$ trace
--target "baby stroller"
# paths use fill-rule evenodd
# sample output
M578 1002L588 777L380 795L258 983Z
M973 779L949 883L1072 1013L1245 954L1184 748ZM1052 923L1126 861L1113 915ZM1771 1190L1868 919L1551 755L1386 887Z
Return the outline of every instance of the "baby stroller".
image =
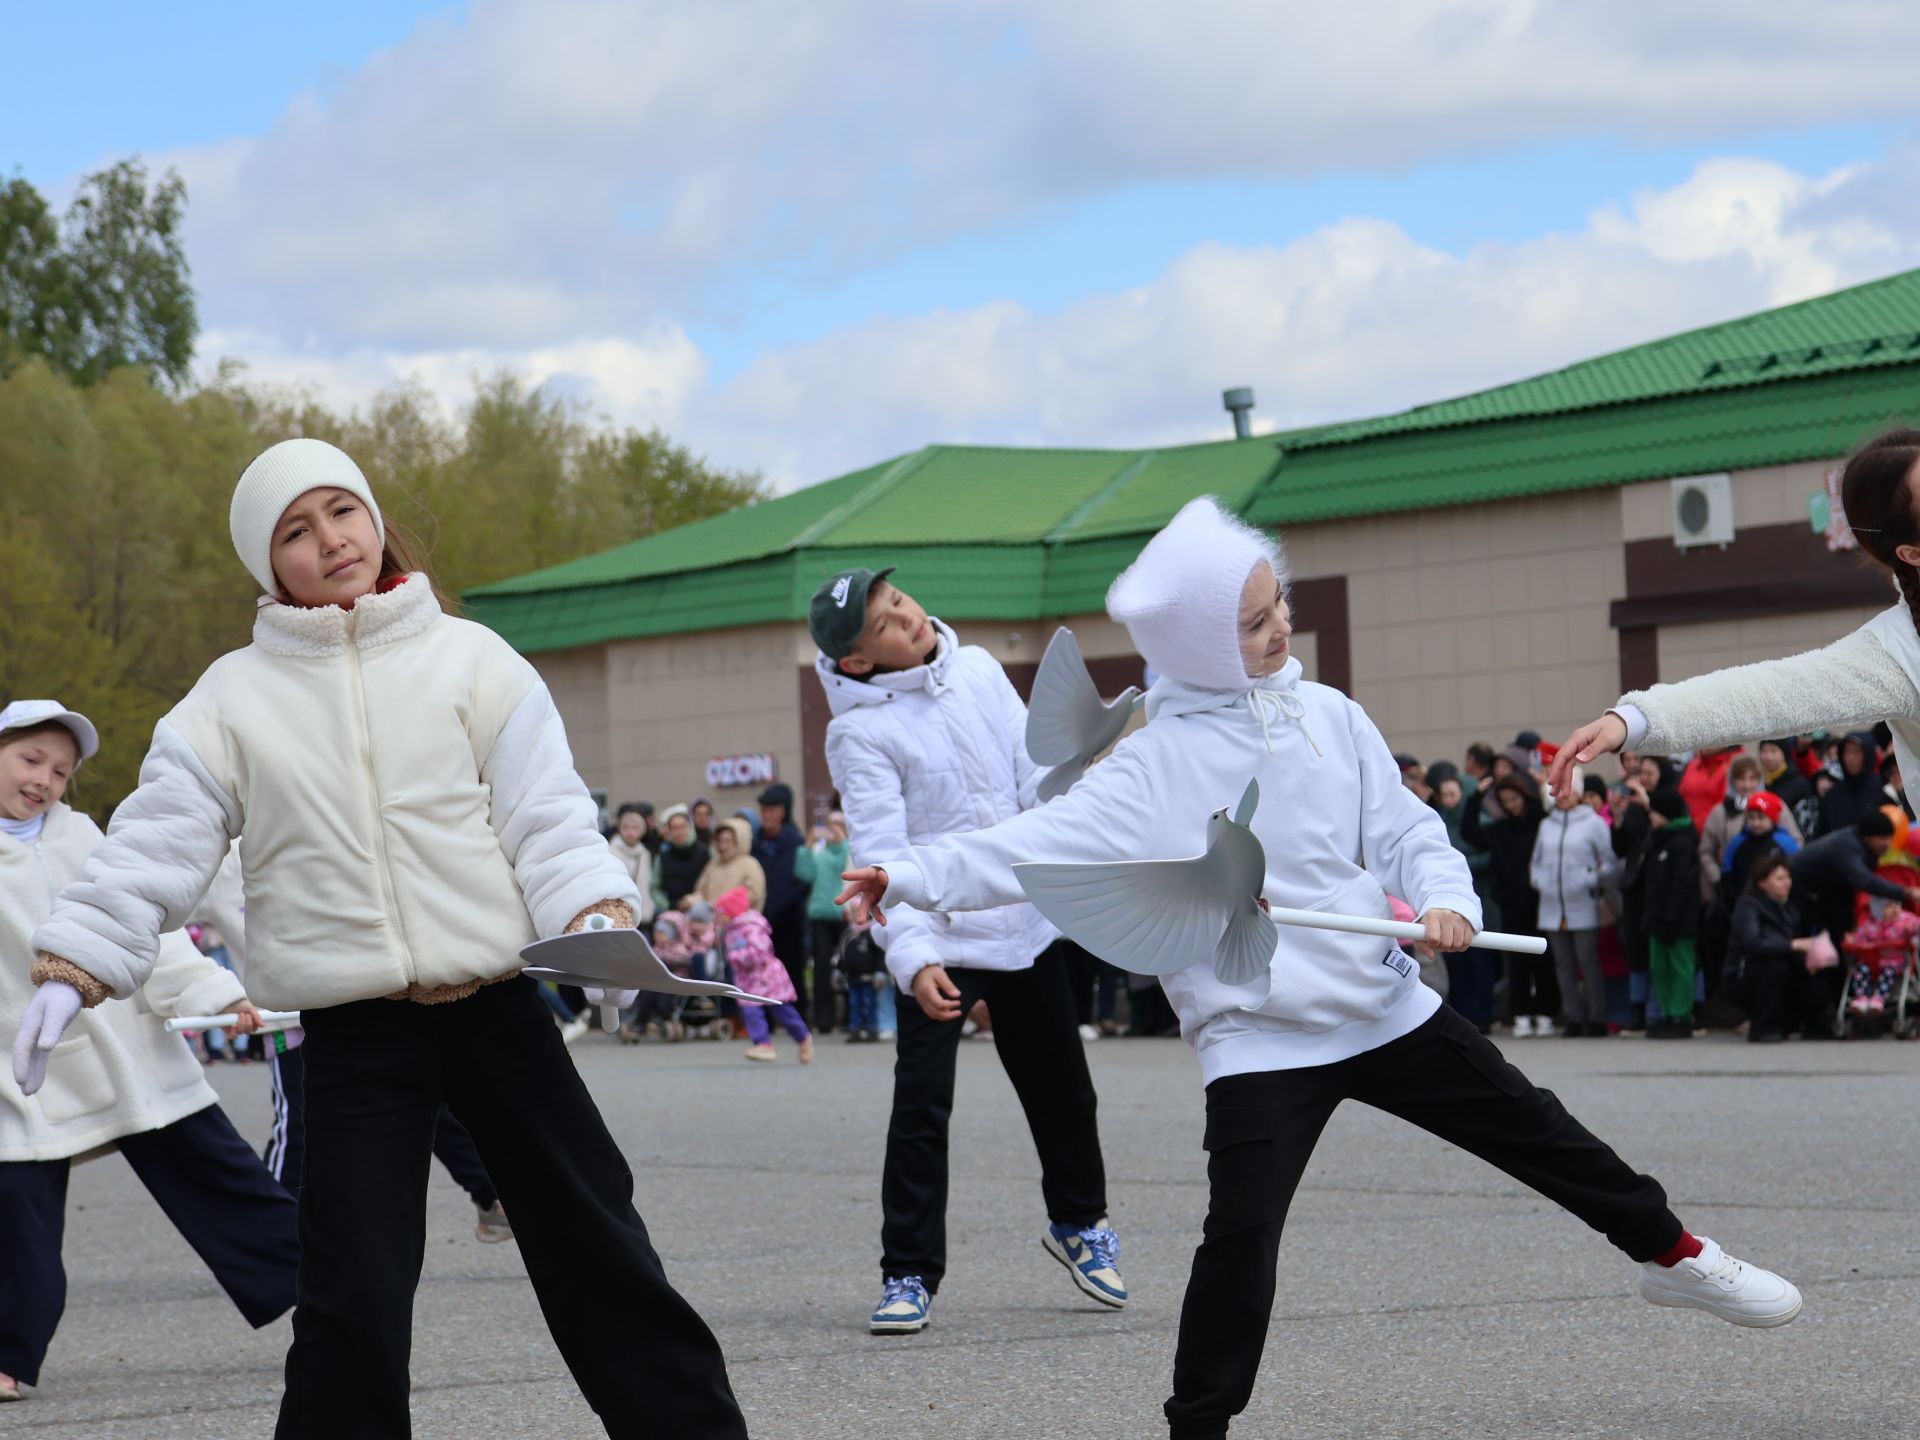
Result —
M1888 1032L1900 1040L1920 1036L1920 914L1892 900L1863 894L1856 899L1856 924L1842 945L1849 966L1848 980L1842 989L1835 1021L1835 1033L1843 1037L1866 1037ZM1878 874L1906 887L1920 885L1920 872L1904 866L1882 866Z
M708 996L681 996L646 991L640 995L619 1032L622 1043L637 1043L652 1032L672 1044L686 1038L722 1038L730 1029L722 1022L718 999ZM651 944L673 975L704 980L721 979L724 967L712 942L710 925L701 925L675 909L659 914L652 923Z

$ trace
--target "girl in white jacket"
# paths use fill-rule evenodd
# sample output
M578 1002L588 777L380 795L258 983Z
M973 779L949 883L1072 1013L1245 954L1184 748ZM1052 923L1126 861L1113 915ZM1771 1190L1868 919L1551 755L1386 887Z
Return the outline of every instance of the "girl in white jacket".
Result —
M1554 804L1536 835L1529 875L1539 899L1538 926L1547 938L1556 969L1568 1036L1607 1036L1604 981L1598 954L1601 891L1617 872L1620 863L1613 853L1610 828L1597 812L1583 802L1584 774L1575 768L1566 784L1553 792Z
M93 1009L72 1026L44 1088L0 1074L0 1400L18 1400L21 1385L35 1385L65 1302L66 1278L61 1258L65 1202L71 1164L116 1148L253 1326L264 1326L293 1306L298 1253L296 1206L234 1130L183 1037L166 1033L163 1021L173 1015L235 1012L250 1031L258 1020L238 981L174 931L159 938L152 972L131 999ZM92 722L52 701L26 700L0 708L0 1024L11 1034L30 1002L31 935L47 917L58 889L75 880L102 836L91 820L61 802L72 775L98 748Z
M1361 707L1331 688L1305 683L1289 652L1285 568L1276 542L1224 515L1210 498L1187 505L1111 588L1107 604L1159 678L1147 697L1148 720L1061 798L983 831L947 836L850 872L845 895L945 912L983 910L1023 899L1012 865L1025 860L1108 863L1128 859L1185 859L1208 849L1209 811L1233 808L1252 778L1261 789L1252 827L1267 853L1262 897L1289 907L1388 917L1387 891L1404 897L1423 918L1431 947L1464 949L1480 920L1470 875L1438 816L1406 790L1387 746ZM1655 1180L1634 1172L1422 984L1395 942L1319 929L1282 929L1268 972L1242 985L1224 983L1207 955L1163 981L1206 1079L1210 1207L1184 1305L1168 1419L1174 1437L1220 1437L1251 1396L1274 1294L1277 1248L1290 1201L1322 1129L1343 1099L1356 1099L1404 1118L1497 1166L1573 1212L1641 1264L1641 1293L1656 1304L1699 1307L1746 1326L1783 1325L1801 1308L1794 1287L1686 1233Z
M640 896L596 829L596 808L575 771L558 715L535 670L488 629L448 615L401 535L388 535L365 477L341 450L304 438L270 447L241 474L230 513L233 545L263 591L251 646L221 658L158 726L136 790L117 810L111 832L35 934L34 996L14 1056L21 1074L40 1064L75 1011L136 990L152 971L157 933L186 917L239 837L244 876L250 994L262 1005L303 1011L306 1125L299 1292L277 1436L406 1436L411 1309L425 1241L424 1205L433 1122L444 1104L469 1127L505 1204L556 1344L609 1434L745 1435L717 1343L692 1307L671 1287L632 1203L632 1178L518 958L525 943L581 927L594 911L631 926Z

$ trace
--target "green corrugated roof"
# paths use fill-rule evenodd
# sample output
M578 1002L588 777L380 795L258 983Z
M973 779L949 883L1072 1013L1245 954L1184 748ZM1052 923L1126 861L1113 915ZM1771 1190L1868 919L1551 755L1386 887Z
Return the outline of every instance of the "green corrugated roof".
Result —
M1710 393L1759 384L1920 361L1920 269L1629 348L1511 384L1385 416L1324 427L1291 447L1348 443L1388 434L1587 409L1687 393Z
M1920 416L1920 269L1830 295L1659 340L1506 386L1388 416L1249 440L1135 451L933 446L778 498L467 593L470 610L524 651L552 650L628 638L804 618L807 599L821 580L850 565L896 563L918 599L953 619L1034 619L1099 608L1110 580L1178 507L1201 493L1217 494L1257 523L1274 525L1456 504L1837 455L1887 420Z

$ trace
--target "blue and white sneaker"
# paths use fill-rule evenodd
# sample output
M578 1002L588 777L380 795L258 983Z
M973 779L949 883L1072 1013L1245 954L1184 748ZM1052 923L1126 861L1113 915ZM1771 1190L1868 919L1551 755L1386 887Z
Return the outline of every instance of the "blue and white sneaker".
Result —
M1117 1268L1120 1241L1105 1218L1088 1227L1080 1228L1051 1224L1042 1246L1069 1271L1079 1289L1095 1300L1114 1308L1123 1308L1128 1300L1128 1292Z
M870 1332L876 1334L908 1334L921 1332L929 1322L932 1297L918 1276L886 1277L882 1301L870 1317Z

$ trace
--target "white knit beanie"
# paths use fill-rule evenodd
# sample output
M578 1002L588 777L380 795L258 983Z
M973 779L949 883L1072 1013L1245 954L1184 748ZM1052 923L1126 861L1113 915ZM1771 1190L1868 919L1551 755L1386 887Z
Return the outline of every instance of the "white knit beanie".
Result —
M1137 650L1155 672L1204 689L1240 692L1253 687L1242 658L1239 633L1239 609L1246 580L1262 561L1271 566L1284 592L1289 579L1280 542L1226 512L1212 496L1191 501L1148 543L1134 563L1114 581L1107 595L1108 614L1126 627Z
M327 442L311 438L293 438L273 445L249 463L236 485L230 511L230 532L235 551L266 595L277 595L281 587L272 570L272 537L281 515L298 496L317 488L337 489L353 494L369 508L381 546L385 543L383 518L364 474L346 453Z

